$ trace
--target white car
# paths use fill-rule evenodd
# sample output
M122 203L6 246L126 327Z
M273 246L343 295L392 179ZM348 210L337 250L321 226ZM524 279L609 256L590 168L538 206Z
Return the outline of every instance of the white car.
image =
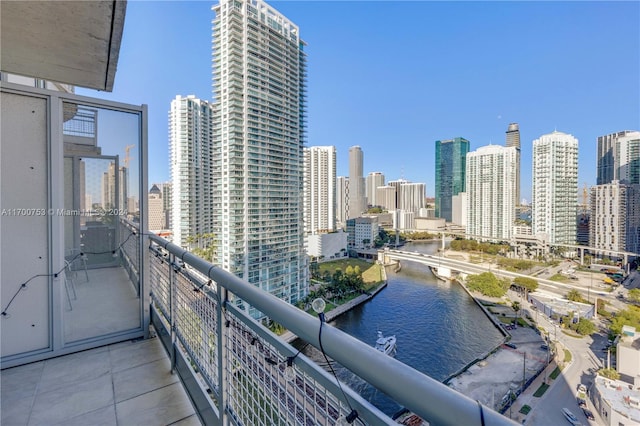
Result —
M578 391L586 394L587 390L584 384L579 384L578 389Z
M568 421L574 426L581 426L581 424L578 420L576 416L568 409L566 408L562 408L562 410L563 414Z

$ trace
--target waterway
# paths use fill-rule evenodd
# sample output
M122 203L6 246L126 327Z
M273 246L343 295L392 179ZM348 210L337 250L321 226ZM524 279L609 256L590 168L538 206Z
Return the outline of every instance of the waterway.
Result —
M335 319L331 324L358 339L373 346L379 329L386 335L397 335L397 350L395 358L437 380L442 381L499 344L503 337L468 294L456 283L444 283L436 279L427 266L412 262L403 262L401 271L396 273L387 267L388 286L372 299ZM392 415L402 408L395 402L342 367L331 363L338 377L388 415ZM403 250L430 253L437 252L438 242L411 243L404 246ZM318 350L309 346L303 352L321 365L328 367Z

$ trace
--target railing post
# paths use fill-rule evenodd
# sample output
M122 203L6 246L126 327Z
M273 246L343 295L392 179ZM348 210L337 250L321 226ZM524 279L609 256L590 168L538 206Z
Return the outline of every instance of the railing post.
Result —
M229 424L229 419L226 409L228 396L228 372L225 367L227 364L227 358L226 351L228 343L228 339L227 328L228 326L226 318L223 312L228 301L228 291L223 287L218 284L216 289L219 296L218 302L217 319L217 333L218 343L217 347L218 355L218 387L219 391L218 408L221 424L225 426Z
M176 292L176 285L175 272L172 265L175 263L175 256L168 252L168 260L167 258L169 275L169 309L171 341L171 372L174 373L176 366L176 310L175 306Z

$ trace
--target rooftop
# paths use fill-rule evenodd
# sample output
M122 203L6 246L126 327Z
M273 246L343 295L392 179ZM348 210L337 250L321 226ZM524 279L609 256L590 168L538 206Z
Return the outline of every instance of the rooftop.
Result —
M640 422L640 391L629 389L633 386L618 380L611 380L598 375L595 381L595 385L602 396L615 411L636 422Z

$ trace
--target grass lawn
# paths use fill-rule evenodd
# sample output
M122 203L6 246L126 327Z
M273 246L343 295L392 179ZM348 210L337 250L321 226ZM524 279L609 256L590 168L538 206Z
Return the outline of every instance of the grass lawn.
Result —
M568 349L564 349L564 354L565 356L564 361L567 363L571 362L572 358L572 354L571 353Z
M561 371L559 367L556 367L552 373L551 373L549 377L554 380L560 375Z
M531 408L529 405L525 405L518 411L521 413L526 415L527 414L530 412Z
M570 281L571 280L567 277L561 274L557 273L558 274L555 274L549 278L548 279L552 281L565 283Z
M353 259L343 259L319 264L319 273L323 275L326 271L333 275L333 274L338 268L344 272L348 266L354 267L358 266L362 272L362 276L365 286L365 291L368 291L374 287L383 280L382 270L382 266L376 263L372 263L359 259Z
M536 397L541 397L546 391L549 387L549 385L545 383L543 383L536 391L533 396Z

